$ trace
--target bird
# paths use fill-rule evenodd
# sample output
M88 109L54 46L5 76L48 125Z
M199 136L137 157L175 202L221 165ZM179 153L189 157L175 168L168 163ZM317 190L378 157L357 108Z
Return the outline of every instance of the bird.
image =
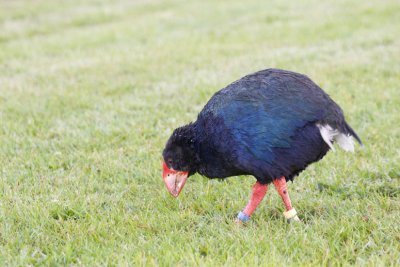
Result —
M244 209L238 213L235 221L241 224L248 221L268 191L268 186L272 183L283 201L285 207L284 216L288 222L300 220L289 196L287 182L291 181L311 164L320 160L331 150L335 151L335 144L347 151L354 152L354 139L362 146L362 141L346 121L342 110L337 103L306 75L286 70L269 68L247 75L227 86L214 94L197 116L197 120L175 129L169 138L162 153L162 175L166 187L172 196L178 197L188 178L196 173L209 178L227 178L232 176L249 175L255 177L256 181L252 188L250 199Z

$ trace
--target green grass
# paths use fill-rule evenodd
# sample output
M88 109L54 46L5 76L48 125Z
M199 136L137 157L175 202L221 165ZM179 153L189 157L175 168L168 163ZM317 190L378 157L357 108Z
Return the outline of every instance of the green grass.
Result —
M332 3L314 0L286 3L279 1L112 1L101 0L79 1L0 1L0 265L118 265L205 266L354 265L400 265L400 15L400 3L396 1L336 1ZM302 225L286 224L282 214L283 204L272 188L248 225L239 228L232 220L247 202L253 177L235 177L224 181L212 180L196 175L190 178L179 199L170 198L161 179L161 151L173 129L194 119L212 94L229 83L249 73L269 67L277 67L307 74L331 95L344 109L347 119L366 144L352 155L337 150L302 173L289 188L292 200L303 221Z

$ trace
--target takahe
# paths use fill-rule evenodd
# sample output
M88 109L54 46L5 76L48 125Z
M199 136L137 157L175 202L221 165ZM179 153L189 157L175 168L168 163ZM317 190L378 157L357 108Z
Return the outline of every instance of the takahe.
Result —
M223 178L240 175L252 175L258 180L253 187L251 199L245 209L238 214L237 222L244 222L248 220L267 192L268 185L272 182L283 200L286 210L284 214L288 222L299 219L291 203L286 184L313 162L319 161L330 149L334 150L333 144L336 143L346 151L354 151L353 137L362 145L360 138L346 122L341 108L317 85L305 75L280 69L267 69L246 76L232 83L215 94L200 112L196 121L176 129L169 139L163 152L163 178L168 191L177 198L189 176L198 173L209 178Z

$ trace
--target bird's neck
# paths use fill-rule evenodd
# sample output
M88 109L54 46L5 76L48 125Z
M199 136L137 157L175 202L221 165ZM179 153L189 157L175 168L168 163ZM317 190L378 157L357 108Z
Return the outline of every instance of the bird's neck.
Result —
M191 155L186 155L191 158L189 175L192 175L199 171L199 168L201 164L200 152L201 142L200 138L199 138L197 126L196 122L192 123L190 123L187 125L183 127L184 137L189 142L191 151Z
M193 162L193 168L194 172L199 172L199 169L201 165L202 160L201 159L201 145L202 141L197 133L197 127L194 127L193 136L194 143L193 144L194 157Z

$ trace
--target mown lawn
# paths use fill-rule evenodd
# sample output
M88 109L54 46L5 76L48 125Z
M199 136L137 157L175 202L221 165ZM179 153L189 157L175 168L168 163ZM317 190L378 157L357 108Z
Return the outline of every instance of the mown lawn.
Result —
M396 1L278 1L112 1L100 0L78 1L0 1L0 266L49 265L115 265L206 266L359 265L400 265L400 2ZM246 74L270 67L288 69L307 74L331 95L344 109L347 119L365 143L365 148L357 147L356 153L348 154L337 150L301 174L289 188L292 200L304 223L287 225L282 215L283 204L272 188L250 223L241 228L232 220L247 202L254 178L236 177L223 181L207 179L198 175L191 177L177 200L170 197L161 179L161 151L173 129L194 119L214 92Z

